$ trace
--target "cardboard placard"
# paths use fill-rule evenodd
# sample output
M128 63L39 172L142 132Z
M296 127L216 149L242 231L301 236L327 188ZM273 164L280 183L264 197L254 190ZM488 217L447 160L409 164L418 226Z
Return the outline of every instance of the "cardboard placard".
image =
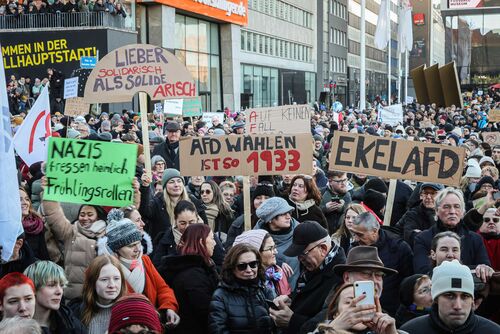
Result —
M329 165L331 170L337 170L354 173L359 173L393 179L403 179L422 182L431 182L455 186L459 186L466 151L462 148L418 142L410 142L402 140L340 132L336 131L334 135L332 151L330 155Z
M385 124L388 124L392 126L396 126L400 124L403 124L403 109L402 104L395 104L397 105L393 105L382 107L380 107L378 111L378 117L379 121Z
M450 107L454 105L457 107L463 108L463 100L461 94L460 86L458 78L458 74L454 62L449 63L439 68L439 74L442 85L442 89L444 97L445 102L445 106Z
M310 133L310 121L312 108L308 105L286 105L286 106L263 108L255 108L247 110L246 113L247 117L245 127L245 133L250 134L292 133Z
M493 146L494 145L500 145L500 132L484 132L482 133L483 141Z
M488 121L491 122L500 122L500 109L491 109L488 114Z
M78 96L78 81L79 77L72 77L74 78L69 78L64 80L64 99L73 98Z
M133 193L132 183L135 173L137 150L137 145L86 140L79 140L51 137L49 141L48 156L46 166L47 185L44 195L44 199L63 202L82 203L118 207L129 205L133 202Z
M430 104L435 103L438 107L445 106L445 101L443 92L443 88L440 77L439 72L439 68L438 64L434 64L424 70L425 81Z
M66 100L65 102L65 106L64 115L69 116L75 117L79 116L83 116L89 113L90 104L85 102L83 98L81 97L74 97L76 98L71 98Z
M424 71L426 67L425 64L411 70L410 73L413 80L414 86L415 91L418 102L421 104L427 105L430 104L429 96L428 96L425 78Z
M183 176L192 176L196 175L205 176L241 175L245 176L254 175L307 174L312 174L312 140L310 134L296 134L292 135L238 135L191 137L181 138L179 147L180 157L180 171Z
M130 102L135 94L142 91L148 94L152 100L162 100L174 98L187 98L197 96L196 85L189 71L173 54L158 46L146 44L130 44L114 50L101 59L91 73L86 83L84 97L87 102L95 103Z

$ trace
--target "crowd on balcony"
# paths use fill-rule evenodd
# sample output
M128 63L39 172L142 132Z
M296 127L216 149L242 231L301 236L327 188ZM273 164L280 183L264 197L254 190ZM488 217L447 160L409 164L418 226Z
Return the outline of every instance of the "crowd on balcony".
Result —
M116 0L29 0L25 1L7 0L6 5L0 5L0 16L19 16L27 14L46 14L69 13L75 13L80 12L84 13L95 12L106 12L115 16L127 17L127 13L122 3Z

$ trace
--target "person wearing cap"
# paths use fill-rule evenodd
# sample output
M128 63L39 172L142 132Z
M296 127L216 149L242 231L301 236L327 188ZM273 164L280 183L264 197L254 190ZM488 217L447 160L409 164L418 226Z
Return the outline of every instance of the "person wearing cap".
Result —
M145 332L155 334L161 334L163 330L157 311L148 299L144 295L136 293L131 293L120 298L111 308L111 315L108 330L108 334L132 333L141 333Z
M108 217L109 222L106 228L106 236L99 239L98 244L98 251L99 255L108 254L116 257L119 261L125 277L128 291L144 294L160 313L167 327L173 328L179 324L180 319L177 313L179 308L174 292L164 281L153 264L149 256L143 254L143 249L141 243L142 235L135 224L130 219L110 213Z
M461 191L451 187L439 191L435 199L437 222L430 228L417 234L414 240L414 256L413 260L414 272L425 274L431 270L431 263L429 257L433 237L440 232L449 231L457 233L462 239L462 250L461 259L463 264L468 265L474 265L485 264L490 267L490 262L485 248L480 236L468 228L473 225L478 227L482 222L482 216L473 214L468 215L472 223L465 223L463 219L465 211L465 204Z
M288 333L298 333L306 322L314 317L321 311L326 299L332 288L341 282L341 278L334 273L334 266L345 263L345 254L342 248L332 242L327 230L316 221L306 221L299 224L294 230L292 244L285 250L284 255L291 257L297 257L303 267L300 276L290 298L283 296L277 297L274 301L278 309L270 309L270 314L277 327L282 328Z
M466 172L462 179L460 183L461 185L461 189L464 195L464 200L467 201L470 199L471 193L475 190L475 186L482 176L481 173L482 173L481 169L477 160L473 159L468 159L466 166Z
M354 245L372 246L377 248L380 257L385 266L392 269L398 273L384 279L384 285L386 288L386 292L380 299L382 306L389 314L394 315L399 305L398 287L403 279L413 274L412 262L413 254L409 245L395 234L380 228L380 225L373 215L368 212L360 213L355 219L351 227L351 232L354 237L355 241Z
M463 265L457 260L444 262L433 270L431 292L433 303L431 311L429 315L422 316L412 320L403 325L401 329L411 334L416 333L469 333L473 334L478 333L500 333L500 326L474 313L474 281L470 270L467 266Z
M406 278L402 281L399 289L400 305L395 316L397 327L401 327L405 323L417 317L429 314L432 305L431 286L431 279L429 276L421 274L415 274Z
M231 126L233 127L231 127L234 134L244 134L245 130L245 123L241 121L238 121Z
M347 173L338 171L328 171L327 173L328 183L322 196L320 206L327 220L328 226L328 230L332 233L336 231L339 227L339 222L340 218L344 213L345 208L349 205L352 200L347 188L348 180Z
M435 199L438 193L443 187L442 185L434 183L422 183L419 190L420 203L419 205L407 211L395 226L403 231L404 240L413 248L414 238L416 234L431 227L435 222Z
M181 131L179 123L175 121L168 121L165 126L166 136L166 141L156 146L155 146L152 154L153 156L158 155L162 156L166 163L166 168L172 168L180 170L179 163L179 142Z

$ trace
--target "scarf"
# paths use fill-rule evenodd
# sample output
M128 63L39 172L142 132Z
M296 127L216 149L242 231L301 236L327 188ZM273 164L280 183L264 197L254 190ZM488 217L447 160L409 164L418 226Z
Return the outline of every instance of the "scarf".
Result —
M275 266L273 265L268 268L267 268L265 272L266 282L265 282L267 287L271 289L275 289L275 283L279 282L283 277L283 273Z
M142 254L138 259L130 260L119 257L119 260L124 273L125 278L132 288L136 293L143 293L145 285L145 270L143 264L142 258Z
M181 237L182 237L182 233L176 228L178 227L174 227L172 230L174 238L175 244L178 245L179 245Z
M43 220L39 217L34 215L29 215L23 219L22 223L24 230L27 234L36 235L40 234L43 230L44 228L44 224Z
M77 220L76 223L77 229L79 233L80 233L86 237L92 239L97 239L105 234L106 222L102 220L99 220L95 222L88 228L84 228Z
M207 218L209 227L215 232L215 220L219 213L219 208L214 204L206 204L206 208L205 211Z
M300 275L297 282L296 289L296 293L300 293L301 289L305 287L310 279L323 270L335 257L337 255L340 248L337 244L332 242L332 247L330 251L326 256L325 258L317 270L311 272L306 270L303 270Z

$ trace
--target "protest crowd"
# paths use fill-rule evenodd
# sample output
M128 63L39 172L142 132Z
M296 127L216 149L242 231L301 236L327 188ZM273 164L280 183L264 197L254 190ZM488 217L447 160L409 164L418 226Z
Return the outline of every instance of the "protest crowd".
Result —
M0 16L8 16L17 17L29 14L29 15L46 14L48 15L66 13L74 13L105 12L118 17L127 17L127 14L121 2L113 0L30 0L26 1L8 0L6 4L0 5Z
M0 264L0 333L378 333L500 333L500 143L491 142L489 134L499 133L498 124L488 119L500 101L500 91L490 90L479 96L476 91L464 96L464 108L413 104L406 105L402 124L390 126L380 121L376 109L385 101L374 101L366 111L348 107L337 113L318 103L311 106L310 145L313 155L313 174L266 175L250 176L250 212L244 212L244 178L238 175L216 176L182 175L180 165L180 139L186 137L236 136L244 134L249 112L226 109L208 123L195 117L164 119L163 115L150 113L148 125L142 124L140 115L132 109L113 114L92 112L84 116L65 116L62 109L51 113L52 137L136 145L132 203L125 207L113 207L60 202L43 198L51 182L45 175L47 165L41 161L28 165L17 156L23 232L18 235L10 261ZM330 156L338 133L347 133L466 149L459 188L437 183L384 178L330 168ZM51 102L61 98L55 70L50 70L48 78L33 83L13 78L9 85L13 132L19 131L30 106L19 107L27 98L36 97L39 85L50 82ZM147 171L141 132L148 132L152 172ZM245 228L245 213L250 215L251 229ZM389 199L390 185L395 183L395 196ZM372 289L359 294L361 282ZM62 2L55 0L46 10ZM386 207L391 209L388 223Z

